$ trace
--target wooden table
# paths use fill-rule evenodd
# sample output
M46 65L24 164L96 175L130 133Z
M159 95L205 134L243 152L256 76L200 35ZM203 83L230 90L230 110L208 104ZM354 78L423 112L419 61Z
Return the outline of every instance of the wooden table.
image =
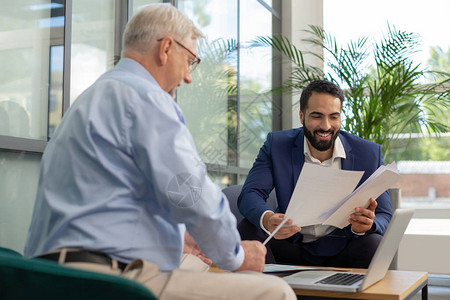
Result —
M363 291L358 293L338 292L322 291L299 289L293 289L296 295L303 296L309 296L325 298L358 299L367 299L373 300L377 299L384 300L406 300L411 299L422 289L422 300L428 300L428 273L420 271L411 271L389 270L384 278L380 281ZM339 268L339 270L348 270L354 272L366 272L366 269L351 269ZM214 266L209 270L212 272L226 272Z
M428 272L412 271L389 270L384 278L370 287L363 291L358 293L336 292L322 291L299 289L294 289L295 295L306 296L310 296L330 298L359 299L401 300L406 299L411 299L420 290L422 290L422 300L428 300ZM358 272L364 272L367 270L355 269L351 269L351 271Z

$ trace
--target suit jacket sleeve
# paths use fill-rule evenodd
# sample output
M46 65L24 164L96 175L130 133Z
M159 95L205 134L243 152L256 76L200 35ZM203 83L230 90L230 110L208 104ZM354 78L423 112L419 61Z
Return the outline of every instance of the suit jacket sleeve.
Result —
M261 148L252 168L249 173L238 199L238 207L242 215L248 219L252 223L259 228L260 217L265 210L273 210L267 205L266 201L274 186L273 183L273 171L271 153L272 133L269 133L265 142Z

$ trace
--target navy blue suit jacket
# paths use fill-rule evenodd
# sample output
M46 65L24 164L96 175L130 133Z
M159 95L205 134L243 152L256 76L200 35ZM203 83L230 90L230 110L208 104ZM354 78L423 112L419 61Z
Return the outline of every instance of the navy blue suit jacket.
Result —
M261 148L252 168L249 173L238 200L238 206L241 213L245 217L258 228L261 216L264 211L272 209L265 202L274 187L278 203L277 213L285 213L305 160L304 153L304 135L303 128L298 128L282 131L269 133L265 142ZM368 178L379 166L383 165L383 160L381 146L377 144L360 138L342 130L339 136L346 153L346 159L342 159L340 167L344 170L356 170L365 172L358 186ZM336 255L342 251L349 241L356 236L351 231L349 225L342 229L337 229L325 236L313 242L303 244L303 248L312 256L327 257ZM370 231L384 234L392 215L392 210L389 195L387 191L376 199L378 203L374 225ZM298 241L302 240L301 231L297 236ZM326 188L326 182L319 183Z

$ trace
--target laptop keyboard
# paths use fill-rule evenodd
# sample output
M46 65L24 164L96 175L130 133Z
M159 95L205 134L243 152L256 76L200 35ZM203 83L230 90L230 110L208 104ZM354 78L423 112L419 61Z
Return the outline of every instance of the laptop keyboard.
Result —
M358 274L340 273L336 273L323 279L314 283L319 284L324 284L343 285L351 285L363 279L364 278L364 274Z

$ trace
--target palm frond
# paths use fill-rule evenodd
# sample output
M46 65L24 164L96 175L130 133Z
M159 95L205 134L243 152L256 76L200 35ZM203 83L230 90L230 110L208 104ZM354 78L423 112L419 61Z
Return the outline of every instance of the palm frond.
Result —
M277 88L270 92L292 94L297 93L313 80L321 78L343 85L346 100L343 106L343 128L359 136L376 142L382 145L384 155L388 155L399 134L419 132L444 132L450 130L449 126L437 121L436 113L450 107L450 73L425 70L420 64L414 64L412 57L420 43L420 36L414 33L399 30L388 24L386 33L380 41L369 43L369 37L362 37L350 42L344 46L339 45L336 38L319 26L311 26L305 31L309 36L301 41L322 50L314 52L301 50L285 37L281 36L269 37L259 37L253 42L253 46L268 46L278 51L294 65L288 78ZM305 63L306 54L319 59L331 70L325 73L319 68ZM433 83L422 84L428 78L433 78ZM374 57L374 66L369 60Z

